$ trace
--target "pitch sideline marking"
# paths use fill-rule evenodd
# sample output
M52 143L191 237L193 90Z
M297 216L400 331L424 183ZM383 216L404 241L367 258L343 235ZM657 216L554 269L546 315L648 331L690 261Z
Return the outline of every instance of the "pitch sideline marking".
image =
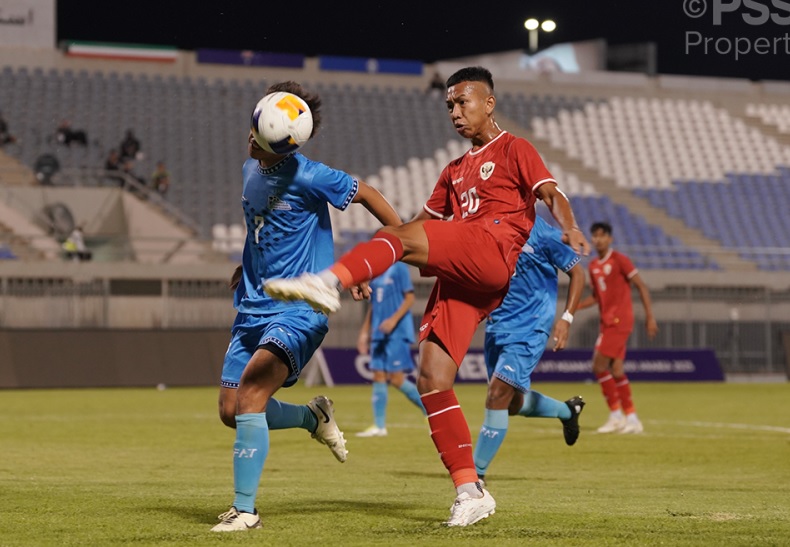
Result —
M712 428L721 428L772 432L785 433L790 434L790 428L775 426L745 424L716 422L690 421L650 420L645 420L646 423L661 425L674 425Z

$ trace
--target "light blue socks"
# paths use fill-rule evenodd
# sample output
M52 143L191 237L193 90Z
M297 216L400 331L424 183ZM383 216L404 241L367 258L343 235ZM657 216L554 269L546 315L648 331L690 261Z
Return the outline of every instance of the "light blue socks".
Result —
M571 418L571 412L569 408L565 403L546 396L538 392L530 391L524 394L524 401L522 407L517 414L527 417L538 417L557 418L564 420Z
M266 413L250 413L236 416L236 440L234 444L234 457L233 461L234 475L235 497L233 505L239 512L255 513L255 501L262 471L269 449L269 432Z
M386 382L373 382L372 400L372 406L375 426L382 429L386 427L386 410L388 399L388 386Z
M508 410L494 410L486 409L484 422L481 428L475 448L474 453L474 462L478 476L484 477L491 462L498 451L505 437L508 427Z
M426 415L426 412L422 403L421 398L417 389L416 385L408 380L404 380L399 389L408 399L422 411L423 415Z
M282 402L272 398L268 401L266 409L266 416L269 430L273 430L295 428L300 428L305 429L310 432L314 432L317 426L317 418L309 408L305 405L298 405Z

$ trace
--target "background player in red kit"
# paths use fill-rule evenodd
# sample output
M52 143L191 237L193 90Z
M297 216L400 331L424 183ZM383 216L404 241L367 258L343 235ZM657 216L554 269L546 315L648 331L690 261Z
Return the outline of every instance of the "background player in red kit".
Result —
M561 227L565 241L577 252L589 253L589 244L578 228L569 203L531 144L500 129L494 118L495 100L491 73L483 67L469 67L456 72L447 81L447 109L457 133L472 142L472 149L446 166L422 212L399 228L379 230L371 241L357 245L328 270L291 279L268 280L264 289L272 296L286 300L305 300L318 309L328 312L340 309L339 289L351 287L356 299L367 295L367 281L384 273L398 259L421 269L423 275L438 277L420 327L421 358L418 388L429 419L432 439L456 486L457 496L447 526L468 526L495 512L494 498L480 485L474 464L470 431L453 389L456 374L478 324L500 304L506 294L519 253L534 223L536 198L543 199Z
M596 343L593 359L593 369L610 409L610 416L606 423L597 430L601 433L642 433L643 427L637 416L628 379L623 368L627 341L633 328L633 317L631 293L631 285L637 288L645 311L647 335L652 339L659 330L653 316L649 291L634 265L627 256L612 249L612 227L608 223L598 222L591 226L591 240L599 256L588 264L593 294L582 301L578 309L588 308L597 302L600 310L600 333Z

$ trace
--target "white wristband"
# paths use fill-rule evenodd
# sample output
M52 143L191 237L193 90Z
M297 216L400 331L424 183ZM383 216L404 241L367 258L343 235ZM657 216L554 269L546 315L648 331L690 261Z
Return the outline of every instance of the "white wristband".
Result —
M565 310L561 317L561 319L566 321L570 324L572 324L574 319L574 316L567 310Z

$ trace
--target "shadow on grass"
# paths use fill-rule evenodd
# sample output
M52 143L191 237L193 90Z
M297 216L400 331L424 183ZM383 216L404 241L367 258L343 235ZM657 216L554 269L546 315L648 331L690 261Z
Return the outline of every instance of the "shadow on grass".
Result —
M449 475L445 472L432 472L410 471L393 471L389 474L393 476L430 478L435 479L441 479L450 480ZM543 480L539 477L532 477L524 475L502 475L493 473L487 480L491 482L495 481L500 482L504 481L525 482L529 481L531 482ZM551 479L552 481L556 481L556 479Z
M411 503L399 502L354 500L342 499L326 499L311 501L300 499L292 502L281 501L259 510L267 516L282 516L327 513L362 513L368 515L387 517L398 515L405 519L418 523L431 523L434 519L408 515L414 511L424 509ZM214 511L207 511L203 508L178 506L160 506L141 508L140 512L157 512L171 515L183 521L205 524L216 524L218 512Z

